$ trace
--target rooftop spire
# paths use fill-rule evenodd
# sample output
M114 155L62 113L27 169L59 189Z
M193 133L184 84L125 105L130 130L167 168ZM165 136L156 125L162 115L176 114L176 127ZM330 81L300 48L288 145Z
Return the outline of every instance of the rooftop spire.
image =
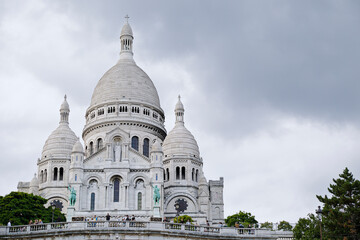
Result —
M120 59L128 59L132 60L133 58L133 54L132 50L133 46L133 38L134 40L133 33L131 27L128 22L129 16L127 15L125 16L126 22L122 29L120 37L121 46Z
M184 107L181 101L181 97L182 96L178 95L178 101L175 107L175 112L176 122L174 123L178 124L179 123L184 124Z
M64 123L68 124L68 119L70 110L69 105L67 101L67 97L65 94L64 99L64 100L62 104L61 103L60 112L60 123Z

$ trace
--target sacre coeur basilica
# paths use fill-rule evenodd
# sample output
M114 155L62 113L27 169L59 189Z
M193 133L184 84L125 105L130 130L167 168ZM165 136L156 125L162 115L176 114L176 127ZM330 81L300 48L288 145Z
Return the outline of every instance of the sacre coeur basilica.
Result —
M60 108L60 121L58 126L49 136L44 145L41 156L37 161L38 171L30 182L18 182L18 191L36 194L48 199L48 205L54 205L67 215L68 221L95 216L104 217L109 213L111 217L116 219L126 215L134 216L139 220L147 221L154 217L172 219L179 213L189 215L199 224L224 222L223 179L207 181L203 169L203 163L196 140L184 123L184 108L179 95L175 110L175 126L168 134L164 126L165 114L161 107L157 91L151 79L133 60L133 33L128 21L123 26L120 37L121 49L118 62L104 74L97 84L93 92L90 105L85 112L86 121L82 134L84 146L70 127L70 107L65 96Z

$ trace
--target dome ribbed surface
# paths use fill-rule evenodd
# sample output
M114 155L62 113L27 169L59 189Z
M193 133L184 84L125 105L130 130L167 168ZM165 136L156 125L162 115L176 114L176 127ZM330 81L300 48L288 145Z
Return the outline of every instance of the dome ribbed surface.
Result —
M78 138L68 125L69 124L60 124L57 129L52 132L46 141L44 147L43 146L42 158L48 158L51 156L66 157L70 156L71 153L74 145L78 140Z
M169 133L165 139L163 145L163 149L164 155L172 156L173 155L187 155L199 157L199 149L196 141L194 137L189 130L187 130L183 124L178 123L175 126Z
M129 23L126 23L123 27L121 33L120 37L121 36L125 35L129 35L133 36L133 32L131 26L130 27Z
M39 181L37 177L36 176L35 174L34 176L30 183L30 187L37 187L39 185Z
M65 111L70 111L69 105L66 99L66 95L65 95L63 103L61 104L60 111L64 110Z
M184 107L181 101L180 102L180 97L175 107L175 111L184 111Z
M137 101L147 104L150 104L160 109L160 103L157 91L152 81L144 71L136 65L134 61L128 60L119 60L119 62L104 74L104 75L99 81L93 93L91 101L90 108L99 104L111 102L116 102L122 99L124 100Z
M74 145L72 151L73 152L78 152L83 153L84 151L83 147L79 139L78 139Z

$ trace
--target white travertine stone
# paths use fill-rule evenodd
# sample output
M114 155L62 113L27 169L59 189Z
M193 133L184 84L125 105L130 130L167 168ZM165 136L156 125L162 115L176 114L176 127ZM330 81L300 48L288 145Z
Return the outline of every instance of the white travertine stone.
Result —
M133 36L133 32L131 27L128 22L126 23L125 23L123 27L121 32L121 36L127 35L129 36Z
M36 178L36 174L34 174L34 176L32 180L31 179L30 184L29 193L31 193L35 195L38 195L39 187L39 181L37 177Z
M96 105L104 103L109 103L127 100L136 101L143 103L151 104L153 106L160 109L160 103L157 91L153 83L146 73L141 68L137 66L135 62L130 60L119 60L118 63L105 73L96 86L92 96L90 108Z
M176 119L175 126L169 133L165 139L163 145L164 156L171 156L180 155L192 156L198 158L200 154L198 145L194 137L189 130L185 127L184 122L184 107L181 101L179 95L179 99L175 107L175 114Z
M74 146L72 150L72 153L74 153L78 152L83 153L84 151L83 147L79 139L78 139L76 143L75 142Z
M43 149L41 161L52 156L62 157L66 157L70 156L73 147L75 143L78 139L73 131L70 129L68 121L68 115L70 111L69 106L66 99L66 94L60 108L60 123L58 127L52 132L46 141Z
M120 38L121 50L118 62L104 74L95 87L90 104L85 115L86 121L82 135L84 147L69 126L70 107L65 96L60 108L60 122L58 128L51 133L44 145L41 159L37 161L38 173L31 182L19 182L18 191L31 192L48 199L48 204L62 205L62 212L69 214L67 219L96 216L103 219L108 212L115 220L125 215L135 215L136 220L147 221L152 217L166 217L170 219L176 216L175 202L180 200L188 204L183 213L189 215L200 224L211 222L223 222L223 179L208 182L203 173L203 164L198 145L194 137L184 124L184 106L179 98L175 108L176 124L167 136L164 124L165 116L160 104L158 93L151 79L133 60L133 32L128 22L122 29ZM69 207L69 185L76 191L76 201L74 206ZM160 189L160 199L155 205L153 197L155 185ZM175 176L180 168L181 172Z

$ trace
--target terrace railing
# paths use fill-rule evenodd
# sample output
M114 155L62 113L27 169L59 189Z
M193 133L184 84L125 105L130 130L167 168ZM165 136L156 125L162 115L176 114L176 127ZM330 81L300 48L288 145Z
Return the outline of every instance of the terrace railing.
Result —
M255 237L264 237L279 236L273 239L292 239L292 232L272 231L267 229L249 228L216 227L206 226L202 226L187 224L183 224L163 222L124 221L86 221L84 222L65 222L18 226L0 227L0 236L23 235L37 233L46 233L66 231L78 231L83 229L88 231L100 229L102 230L121 229L128 231L138 231L139 229L152 230L154 229L166 232L183 232L204 234L217 235L239 236L239 238L247 236L252 238Z

